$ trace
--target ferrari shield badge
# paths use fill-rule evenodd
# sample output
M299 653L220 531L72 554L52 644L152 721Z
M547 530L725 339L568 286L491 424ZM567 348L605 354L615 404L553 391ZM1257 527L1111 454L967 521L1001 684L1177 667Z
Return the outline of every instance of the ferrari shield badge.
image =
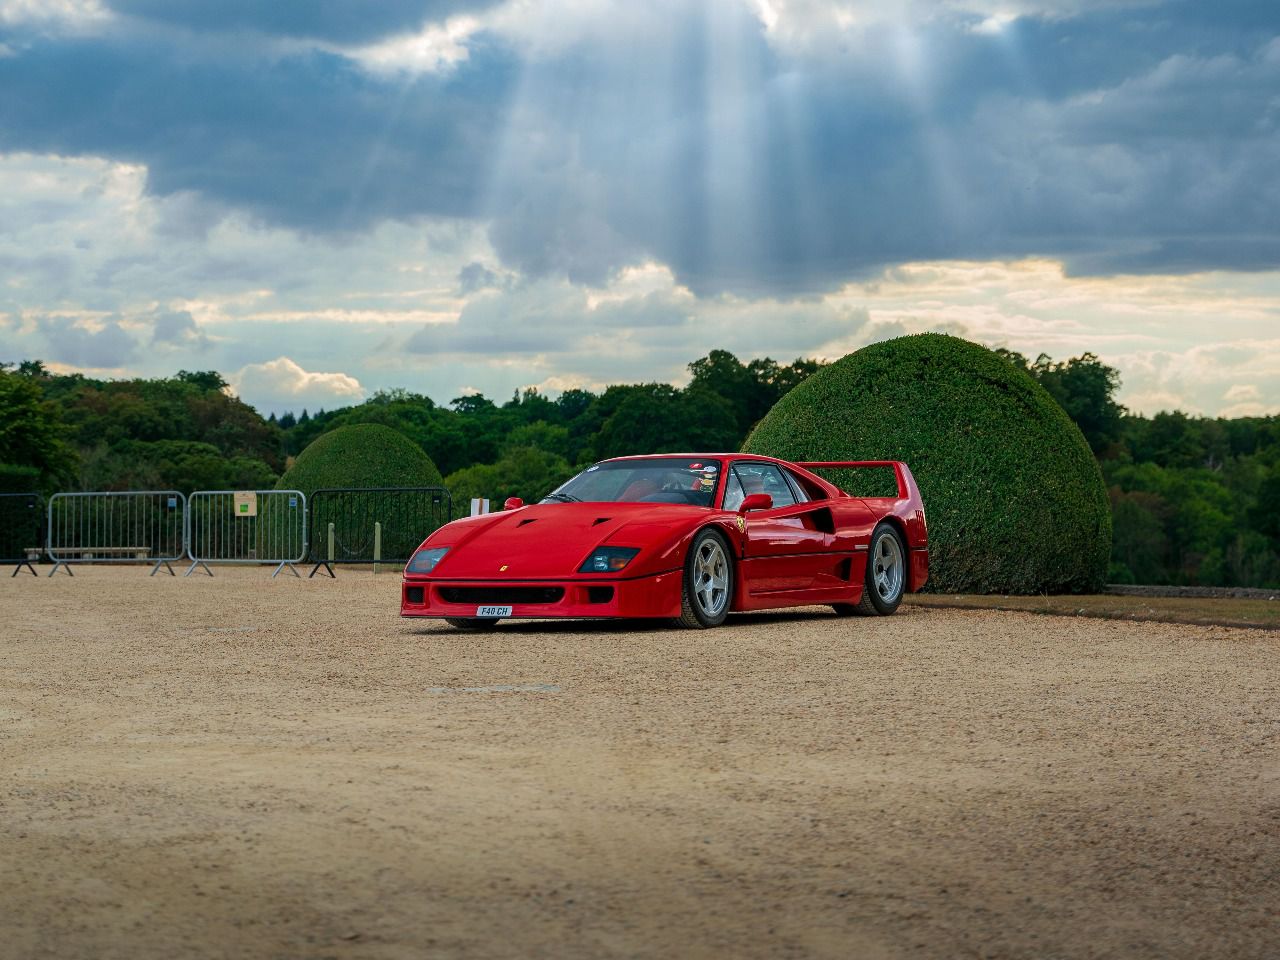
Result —
M746 524L745 518L740 515L736 517L736 523L738 528L740 532L745 532Z

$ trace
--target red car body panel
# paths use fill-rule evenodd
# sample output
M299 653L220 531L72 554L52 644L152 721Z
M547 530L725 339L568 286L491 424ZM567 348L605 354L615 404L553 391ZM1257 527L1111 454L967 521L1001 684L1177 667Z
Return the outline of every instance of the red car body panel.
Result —
M861 597L871 533L880 521L892 522L903 536L909 559L905 589L918 592L928 578L928 545L924 506L907 465L890 461L795 463L746 454L662 454L653 456L721 462L711 507L639 502L581 502L540 504L454 521L433 532L418 549L450 548L429 575L405 569L401 594L401 615L408 617L475 617L478 605L510 605L512 618L676 617L680 614L685 561L691 541L703 528L715 528L727 539L736 564L732 610L741 611L818 604L856 604ZM745 513L721 509L731 464L772 464L785 469L812 500ZM897 482L897 497L853 498L812 471L819 468L892 468ZM578 572L585 561L601 545L639 549L625 570L612 574Z

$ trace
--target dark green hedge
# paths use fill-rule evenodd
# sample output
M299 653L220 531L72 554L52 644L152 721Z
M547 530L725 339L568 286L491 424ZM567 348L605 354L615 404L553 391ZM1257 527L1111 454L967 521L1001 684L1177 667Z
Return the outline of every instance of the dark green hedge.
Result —
M794 460L892 459L906 461L920 485L929 521L932 592L1023 593L1097 591L1104 582L1111 545L1111 523L1107 496L1098 465L1080 431L1047 392L1026 373L985 348L952 336L922 333L868 346L818 371L782 398L747 438L743 450Z
M342 427L322 435L306 447L276 484L276 489L297 489L309 496L317 489L331 487L395 487L443 485L442 477L432 461L419 446L394 429L382 425L365 423Z

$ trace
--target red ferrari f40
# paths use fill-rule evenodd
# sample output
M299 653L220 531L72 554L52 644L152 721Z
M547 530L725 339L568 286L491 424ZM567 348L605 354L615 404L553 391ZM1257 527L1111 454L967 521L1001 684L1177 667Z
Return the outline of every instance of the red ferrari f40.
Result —
M794 463L748 454L667 454L607 459L586 469L533 505L512 498L500 512L459 519L438 528L420 546L403 571L401 615L443 619L460 628L485 629L505 618L668 618L685 627L702 628L721 625L729 612L828 604L840 614L889 615L897 609L905 592L919 590L928 578L929 558L924 506L908 465L894 461ZM896 496L853 497L816 473L825 468L878 468L892 471Z

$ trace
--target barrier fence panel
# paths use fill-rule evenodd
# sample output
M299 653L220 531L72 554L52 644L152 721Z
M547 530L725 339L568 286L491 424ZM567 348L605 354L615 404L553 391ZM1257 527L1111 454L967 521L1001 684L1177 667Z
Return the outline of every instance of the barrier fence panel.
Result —
M173 575L171 563L180 560L186 552L185 531L186 497L178 491L130 491L118 492L56 493L48 500L46 553L54 564L50 577L62 567L71 575L71 563L152 563L152 576L163 566Z
M194 491L189 498L187 528L187 549L191 565L183 576L188 576L199 567L212 576L211 564L276 564L273 579L286 565L296 576L300 576L294 564L305 561L307 554L307 507L305 495L295 490L226 491Z
M310 561L314 563L310 577L322 567L334 577L333 563L374 565L384 563L404 565L426 536L451 519L451 496L444 487L401 487L397 488L328 488L315 491L309 501Z
M14 569L10 577L16 576L24 566L29 569L33 576L37 575L33 564L44 550L43 535L43 517L37 494L0 494L0 564L14 563Z

